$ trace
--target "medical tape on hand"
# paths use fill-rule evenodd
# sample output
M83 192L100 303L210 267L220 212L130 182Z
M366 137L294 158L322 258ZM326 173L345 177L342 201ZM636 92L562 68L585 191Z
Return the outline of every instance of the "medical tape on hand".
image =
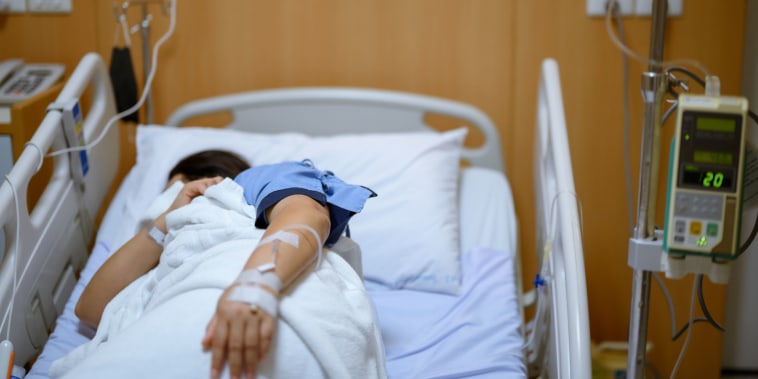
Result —
M278 316L278 300L276 296L258 286L240 285L233 288L227 299L230 301L241 302L251 305L251 309L255 311L259 308L273 317Z
M276 265L276 257L279 250L279 241L284 242L297 248L299 245L299 236L295 233L280 230L261 240L258 245L261 245L273 242L272 255L272 261L254 268L241 272L235 282L238 286L234 287L228 298L229 301L243 302L250 305L253 310L260 308L272 316L277 316L277 311L278 301L277 297L261 288L260 285L264 285L270 288L278 294L282 286L281 280L274 272Z
M242 271L235 282L247 286L252 286L260 284L268 287L278 293L281 289L282 283L279 277L274 272L270 271L262 272L259 265L259 268Z

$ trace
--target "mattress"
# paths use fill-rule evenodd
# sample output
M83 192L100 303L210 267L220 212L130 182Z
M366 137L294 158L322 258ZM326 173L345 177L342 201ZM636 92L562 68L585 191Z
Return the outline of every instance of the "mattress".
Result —
M517 224L509 184L503 175L493 170L473 167L464 169L461 176L460 199L462 285L459 294L453 295L413 290L390 290L377 285L368 285L385 345L388 375L396 378L494 377L526 377L522 351L523 341L521 334L522 321L518 301L518 282L515 272L517 241ZM92 253L68 302L41 354L26 378L46 378L50 363L91 338L94 331L80 324L73 311L76 301L91 277L108 256L133 235L142 210L135 209L125 200L138 184L132 172L127 176L117 192L101 224Z

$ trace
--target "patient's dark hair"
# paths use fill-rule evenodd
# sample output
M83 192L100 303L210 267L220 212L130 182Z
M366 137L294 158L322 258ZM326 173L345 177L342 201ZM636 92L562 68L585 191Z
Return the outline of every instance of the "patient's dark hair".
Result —
M169 174L169 180L175 175L180 174L184 175L189 181L216 176L234 178L241 172L250 167L250 164L236 154L227 151L217 150L206 150L186 157L176 164Z

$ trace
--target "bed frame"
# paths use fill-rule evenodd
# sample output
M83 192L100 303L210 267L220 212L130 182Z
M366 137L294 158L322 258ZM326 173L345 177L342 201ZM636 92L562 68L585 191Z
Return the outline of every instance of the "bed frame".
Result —
M27 208L27 191L31 180L43 165L43 154L68 148L62 125L62 113L57 106L71 99L80 99L86 94L92 102L81 105L87 115L82 124L85 141L92 141L99 135L107 121L116 111L110 79L103 61L95 54L84 57L60 93L55 104L51 104L45 117L24 149L0 188L0 229L4 234L5 244L0 249L0 307L3 311L0 331L4 340L10 327L10 339L14 345L15 361L22 366L34 358L43 346L76 283L78 274L86 261L95 229L94 221L118 169L119 145L118 134L115 128L109 131L98 145L88 150L89 172L80 183L74 179L71 167L79 153L68 153L44 160L44 164L52 164L52 176L32 211Z
M554 60L548 59L542 63L538 95L537 120L535 135L534 162L538 260L543 268L541 274L545 284L535 289L537 304L536 316L527 324L527 335L535 334L526 350L529 374L540 373L549 378L591 378L589 323L581 229L581 215L578 208L579 199L575 191L558 67Z
M25 365L40 351L76 282L78 273L85 263L94 233L94 220L113 181L118 165L119 134L114 127L108 130L99 144L87 150L91 169L80 185L75 181L70 166L79 153L56 156L52 161L54 175L31 213L25 205L28 185L41 163L41 151L55 151L66 147L61 124L61 112L52 107L0 188L0 224L6 237L0 269L0 309L8 310L13 302L13 318L3 315L0 335L4 338L10 326L10 337L15 347L15 364ZM547 236L552 237L553 252L546 258L551 274L546 286L535 292L539 317L528 324L527 332L534 335L526 353L530 376L577 378L590 376L589 359L589 334L580 228L565 129L557 65L548 60L543 67L539 100L536 158L538 214L541 247ZM259 91L195 101L180 108L167 120L167 125L179 126L191 118L211 113L232 112L230 128L260 132L298 131L291 125L300 125L300 131L309 134L359 133L354 126L361 125L366 132L390 132L433 129L424 122L428 110L461 120L478 128L485 141L481 146L464 149L463 158L473 165L503 171L504 166L498 133L490 118L475 108L461 103L430 97L389 91L348 88L299 88ZM85 105L84 136L86 141L93 141L116 112L108 72L101 58L92 52L84 57L66 84L56 103L80 99L87 91L92 102ZM312 120L319 120L320 125L331 125L328 129L311 129Z

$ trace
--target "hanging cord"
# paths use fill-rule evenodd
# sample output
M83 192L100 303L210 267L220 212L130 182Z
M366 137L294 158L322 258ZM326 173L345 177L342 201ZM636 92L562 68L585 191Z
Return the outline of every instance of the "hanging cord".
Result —
M92 142L81 146L61 149L48 154L48 156L56 156L71 152L90 149L100 143L115 122L120 119L137 111L144 103L149 92L157 70L158 62L158 53L161 46L168 40L175 30L176 18L176 0L170 0L170 23L167 31L156 43L153 49L151 69L146 81L142 94L138 102L128 109L115 115L108 121L103 129L96 139Z
M119 35L123 35L126 48L131 46L131 41L130 34L127 22L126 13L128 6L128 2L124 2L119 12L119 7L116 5L114 5L114 11L116 14L117 21L118 21L114 35L114 46L118 46Z
M677 99L680 94L673 89L676 87L681 87L686 91L690 91L685 81L677 79L674 75L674 73L683 73L696 82L703 88L705 88L706 84L704 80L692 71L680 66L672 66L665 70L667 76L670 78L669 85L667 92L673 99L672 104L666 111L662 117L661 125L664 125L678 107Z
M745 252L754 241L758 232L758 215L757 213L755 218L753 227L747 239L740 248L740 254ZM752 111L749 110L748 113L749 117L758 125L758 115Z
M653 273L653 277L661 289L665 298L669 311L671 326L671 340L675 341L679 339L683 333L696 323L707 322L721 332L725 332L725 330L711 315L705 302L703 291L703 274L698 274L695 278L697 285L698 297L700 308L704 315L704 317L693 318L687 322L677 330L676 323L676 314L672 298L665 284L658 273Z
M688 328L687 331L684 343L681 349L678 357L670 376L670 378L674 378L682 361L690 342L692 328ZM696 279L693 279L692 289L691 294L689 313L689 320L688 324L690 325L694 323L693 318L694 314L695 298L697 290L697 283Z
M627 212L628 224L630 232L634 230L632 192L630 152L630 110L629 87L629 77L628 58L626 54L622 53L622 63L623 67L622 71L623 79L623 120L624 124L623 131L624 149L623 149L626 184L627 204ZM620 8L616 2L614 2L611 11L615 17L618 32L622 45L625 45L625 35L620 12Z
M721 332L725 332L725 329L719 323L714 320L707 307L705 301L703 293L703 282L704 276L701 274L697 275L698 287L698 297L701 310L707 321L715 328Z
M664 67L674 65L689 65L697 68L707 76L709 76L710 72L703 64L696 60L692 59L679 59L667 61L657 61L648 57L643 57L628 47L621 41L619 39L613 31L611 25L611 19L613 8L617 6L616 0L610 0L606 14L605 20L606 30L609 37L614 44L626 55L641 63L649 65L657 65Z

